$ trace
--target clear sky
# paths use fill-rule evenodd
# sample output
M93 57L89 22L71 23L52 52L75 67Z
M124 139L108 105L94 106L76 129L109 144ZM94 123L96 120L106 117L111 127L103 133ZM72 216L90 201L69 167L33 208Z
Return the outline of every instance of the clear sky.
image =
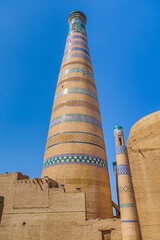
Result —
M41 177L42 164L54 95L68 30L67 18L71 11L78 10L83 12L87 18L87 23L86 27L93 68L97 87L108 160L113 199L116 202L115 186L112 164L115 159L113 128L118 123L123 126L126 140L134 123L146 115L159 110L160 74L160 0L83 0L79 1L67 0L0 0L0 7L0 127L0 154L1 160L0 173L19 171L32 177Z

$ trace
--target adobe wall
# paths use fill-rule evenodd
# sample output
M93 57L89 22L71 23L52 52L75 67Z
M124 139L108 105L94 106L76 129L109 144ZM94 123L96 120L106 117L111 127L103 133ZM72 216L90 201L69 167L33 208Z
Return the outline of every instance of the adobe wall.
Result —
M143 118L135 124L132 128L130 132L129 138L127 142L129 157L130 166L135 194L139 218L142 232L143 240L156 240L160 239L160 210L159 206L160 194L160 179L159 175L160 171L160 111L149 115Z
M86 240L90 239L95 240L102 239L102 230L111 232L111 240L120 240L121 236L120 219L90 220L86 222L86 201L84 192L66 192L64 188L57 187L57 183L49 178L33 179L28 179L27 177L19 176L19 172L14 174L4 174L0 176L3 183L1 186L0 193L2 188L5 199L6 206L2 216L2 221L0 227L0 239L5 240L52 240L62 240L82 239Z
M103 240L102 235L102 230L106 231L107 230L111 231L111 237L106 240L122 240L121 236L120 219L91 220L85 221L63 222L59 222L54 220L48 219L45 221L37 216L37 220L33 222L28 221L24 224L19 222L12 224L8 226L3 224L0 228L0 239L9 240L47 240Z
M13 207L14 194L15 190L15 184L17 180L26 179L30 178L29 177L25 175L20 174L22 173L16 172L18 173L12 173L0 174L0 195L4 197L4 207L3 211L4 213L9 212L11 212Z

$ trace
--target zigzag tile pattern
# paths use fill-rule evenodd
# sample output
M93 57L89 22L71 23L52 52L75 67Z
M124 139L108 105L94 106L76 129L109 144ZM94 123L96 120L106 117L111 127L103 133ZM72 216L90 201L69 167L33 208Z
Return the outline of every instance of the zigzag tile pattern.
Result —
M130 173L128 165L124 164L120 164L122 165L117 166L117 174L119 175L123 175L127 174L128 175Z
M126 147L122 145L116 146L116 150L115 148L116 154L126 154Z
M98 158L100 157L88 155L82 154L64 154L62 155L57 155L52 157L45 160L43 164L43 168L45 168L57 165L68 164L80 164L94 166L102 168L107 169L107 162L103 159Z
M47 143L46 148L47 149L56 145L61 144L71 143L73 144L77 143L88 144L96 146L102 148L104 151L105 149L105 147L103 139L102 139L98 136L97 135L84 132L77 132L79 131L73 132L74 131L70 132L65 132L54 135L48 139Z

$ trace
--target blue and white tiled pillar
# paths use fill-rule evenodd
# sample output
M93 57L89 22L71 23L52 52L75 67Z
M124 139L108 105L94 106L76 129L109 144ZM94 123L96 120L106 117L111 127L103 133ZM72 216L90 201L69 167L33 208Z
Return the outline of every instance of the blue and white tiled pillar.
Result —
M120 206L121 219L122 235L122 240L138 240L140 239L139 232L139 228L138 221L137 212L135 204L135 200L134 195L130 172L128 156L127 151L124 140L123 129L120 125L117 124L114 129L115 144L116 156L117 169L118 185L119 196Z

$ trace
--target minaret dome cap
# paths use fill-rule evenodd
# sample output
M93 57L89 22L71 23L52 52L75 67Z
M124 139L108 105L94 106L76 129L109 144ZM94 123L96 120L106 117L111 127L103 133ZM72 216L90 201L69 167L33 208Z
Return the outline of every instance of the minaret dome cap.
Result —
M123 131L122 125L121 127L118 123L114 128L114 133L120 132L124 132Z
M74 11L72 12L71 12L68 18L68 23L70 23L72 19L77 18L81 19L83 22L85 26L86 24L86 20L87 22L86 17L82 12L78 11Z

